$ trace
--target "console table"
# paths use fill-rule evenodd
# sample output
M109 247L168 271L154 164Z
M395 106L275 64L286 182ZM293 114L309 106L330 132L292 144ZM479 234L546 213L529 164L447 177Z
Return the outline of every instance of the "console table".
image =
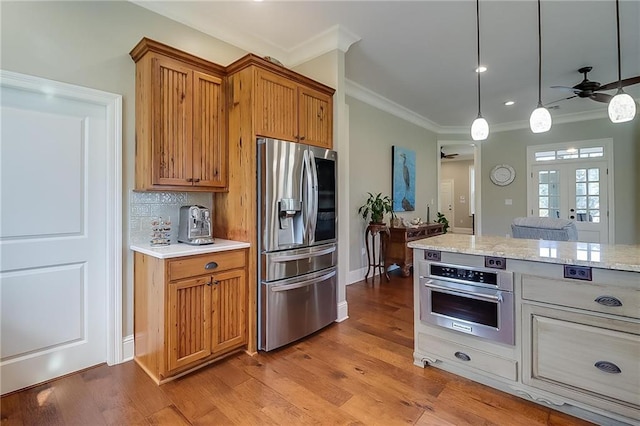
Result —
M410 275L410 269L413 265L413 249L406 246L408 242L425 238L442 234L444 233L444 225L439 223L432 223L428 224L424 224L413 227L389 227L390 234L385 257L385 272L391 264L396 264L401 268L402 276L407 277Z

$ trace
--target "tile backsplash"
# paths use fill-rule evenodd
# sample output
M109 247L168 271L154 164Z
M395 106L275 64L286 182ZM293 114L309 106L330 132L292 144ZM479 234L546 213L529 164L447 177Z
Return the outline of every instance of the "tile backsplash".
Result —
M130 239L130 243L135 244L146 244L150 242L152 231L152 219L160 217L171 220L170 241L172 245L177 243L180 207L186 205L200 205L209 208L213 217L214 213L212 206L213 201L212 193L198 192L144 192L130 191L130 221L129 225Z

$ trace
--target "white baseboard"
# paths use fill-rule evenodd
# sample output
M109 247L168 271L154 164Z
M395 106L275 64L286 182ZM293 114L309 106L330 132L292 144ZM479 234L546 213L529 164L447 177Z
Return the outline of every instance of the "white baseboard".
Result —
M341 322L349 318L348 313L348 306L347 301L342 301L344 302L339 303L337 307L337 311L338 313L336 322Z
M123 352L122 357L122 362L133 360L134 356L134 336L132 335L128 335L130 336L126 336L123 340L122 348Z
M473 229L471 228L462 228L452 227L451 230L452 233L459 234L465 234L472 235L473 233Z

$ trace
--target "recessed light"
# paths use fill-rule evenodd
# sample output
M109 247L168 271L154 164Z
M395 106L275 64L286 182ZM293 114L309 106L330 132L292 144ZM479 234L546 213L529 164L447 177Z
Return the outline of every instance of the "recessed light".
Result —
M475 72L483 73L483 72L487 71L487 67L483 66L478 66L480 67L476 68Z
M515 104L515 102L511 100L504 102L504 105L507 106L511 106Z

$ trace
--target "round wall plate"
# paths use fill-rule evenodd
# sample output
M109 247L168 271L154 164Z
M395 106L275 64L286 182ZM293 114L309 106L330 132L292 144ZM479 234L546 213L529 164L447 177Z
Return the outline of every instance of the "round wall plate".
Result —
M500 186L504 186L508 185L514 181L515 177L515 172L514 168L509 165L504 164L500 164L495 166L490 173L490 178L492 182L496 185Z

